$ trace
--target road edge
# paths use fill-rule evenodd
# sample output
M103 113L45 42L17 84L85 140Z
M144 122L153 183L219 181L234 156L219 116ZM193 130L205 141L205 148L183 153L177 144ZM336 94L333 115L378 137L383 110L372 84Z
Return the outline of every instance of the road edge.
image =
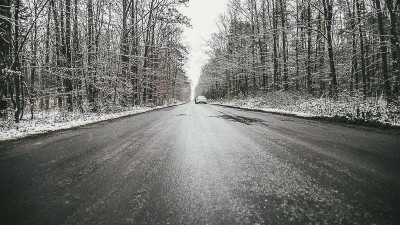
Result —
M79 125L67 128L63 128L54 130L44 131L40 133L30 134L25 135L27 136L18 137L6 140L0 140L0 144L7 144L19 141L27 140L36 138L41 136L50 135L55 133L60 132L71 130L75 130L98 124L111 122L135 116L165 109L175 107L186 104L188 103L179 103L177 104L169 105L165 107L157 108L157 107L147 111L134 113L132 114L126 115L119 117L102 120L96 121L89 123L81 125Z
M265 110L259 109L246 108L237 106L228 105L216 103L210 103L211 105L215 105L224 107L244 110L256 112L275 114L278 115L298 118L324 122L332 123L354 127L355 126L367 128L376 128L386 130L400 131L400 126L396 126L391 124L375 121L368 121L360 119L350 119L346 117L342 116L335 116L331 117L327 116L303 116L293 113L288 112L288 113L272 111Z

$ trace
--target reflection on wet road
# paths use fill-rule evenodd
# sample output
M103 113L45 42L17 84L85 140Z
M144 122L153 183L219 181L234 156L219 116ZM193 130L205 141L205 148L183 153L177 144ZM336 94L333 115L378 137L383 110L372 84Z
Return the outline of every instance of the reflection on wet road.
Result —
M74 130L1 144L0 155L0 224L303 224L308 223L331 224L398 224L400 189L400 135L395 132L374 129L356 128L271 114L233 109L210 105L187 104L180 106L156 111L114 121L89 126L84 129Z

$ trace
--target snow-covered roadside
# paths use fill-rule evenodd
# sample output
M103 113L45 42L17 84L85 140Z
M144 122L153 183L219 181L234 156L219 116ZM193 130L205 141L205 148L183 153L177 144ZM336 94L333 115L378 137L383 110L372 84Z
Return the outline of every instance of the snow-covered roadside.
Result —
M172 104L153 107L140 106L136 106L120 112L102 113L73 113L56 111L48 112L43 112L36 114L34 119L24 119L18 124L8 121L0 121L0 141L13 140L33 135L45 133L58 130L62 130L112 119L123 117L145 112L177 105L184 104L183 102L176 102Z
M381 101L373 102L360 102L352 100L340 101L332 101L328 99L323 99L307 98L290 95L278 96L271 95L267 97L253 97L229 99L217 101L213 101L212 104L216 104L244 109L257 110L268 112L307 118L324 118L332 120L337 120L349 122L371 124L378 124L387 126L400 127L400 114L398 108L390 109L386 107L386 102Z
M309 113L298 112L281 109L272 108L268 107L258 107L251 104L247 104L247 102L240 102L234 101L236 102L230 101L213 101L211 104L226 106L243 109L256 110L267 112L280 114L285 115L289 115L302 117L307 118L317 117L319 115L316 115Z

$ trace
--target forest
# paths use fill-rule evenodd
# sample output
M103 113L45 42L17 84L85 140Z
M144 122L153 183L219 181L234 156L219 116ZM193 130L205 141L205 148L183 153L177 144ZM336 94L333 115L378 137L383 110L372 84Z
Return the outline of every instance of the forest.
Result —
M138 105L155 106L165 104L171 101L188 101L190 94L190 83L183 67L186 61L188 53L187 47L182 42L183 27L190 27L190 20L178 12L178 8L189 0L118 0L114 1L102 0L0 0L0 119L19 122L26 114L33 118L38 112L53 110L65 112L108 112Z
M272 107L279 108L281 104L296 105L298 110L308 112L318 108L320 114L336 115L331 108L339 108L337 114L365 119L381 117L384 112L391 123L398 119L399 112L400 54L399 31L400 33L399 1L395 0L244 0L229 0L227 13L221 15L218 22L219 30L208 43L210 49L208 53L210 58L202 70L201 77L196 92L216 100L259 98L257 99L268 99L267 105L276 102ZM307 107L298 106L308 101ZM319 105L323 98L324 106ZM325 103L329 101L329 108Z

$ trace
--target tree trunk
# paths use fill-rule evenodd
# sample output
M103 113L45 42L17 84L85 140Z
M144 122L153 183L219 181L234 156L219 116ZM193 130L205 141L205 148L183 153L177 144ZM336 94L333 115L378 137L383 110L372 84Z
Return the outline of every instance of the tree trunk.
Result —
M275 5L275 0L273 0L272 3L272 7L273 21L272 19L273 27L273 69L273 83L274 87L273 87L275 91L278 90L278 60L277 46L278 42L277 19Z
M7 90L10 91L8 87L10 84L10 75L5 72L5 69L10 67L12 63L11 57L12 57L11 49L12 45L12 25L11 20L12 22L11 7L11 0L0 0L0 59L0 101L3 105L2 110L7 109L7 103L4 99L7 95Z
M12 70L14 74L15 99L15 107L14 105L15 111L14 118L16 123L20 123L20 116L22 111L21 106L21 98L20 100L21 95L20 68L19 47L19 39L20 23L19 19L20 7L20 0L15 0L14 13L14 29L13 50L13 58Z
M93 73L93 65L92 65L94 49L93 48L94 37L93 36L94 27L93 18L93 4L92 0L88 0L87 2L88 20L88 29L87 50L88 48L87 65L88 77L86 80L88 99L92 111L96 111L95 96L95 87Z
M311 33L312 29L311 18L312 17L311 10L310 2L308 2L307 9L307 87L308 93L312 94L313 92L312 84L311 69L311 60L312 40Z
M148 100L149 88L149 75L147 70L149 65L149 57L151 49L151 42L152 38L151 33L153 29L151 29L153 21L153 9L155 1L156 0L151 0L150 10L149 15L147 28L146 35L145 44L143 69L144 73L144 81L143 94L142 98L143 98L142 102L146 104Z
M299 91L299 25L299 5L298 0L296 0L296 32L295 39L296 37L295 44L295 62L296 68L295 85L295 90L298 91Z
M361 0L356 0L357 15L358 21L358 26L360 45L360 51L361 57L360 55L361 65L361 74L363 85L363 94L364 100L366 100L367 94L366 70L365 55L364 44L364 40L361 21L361 15L362 17L361 8L361 4L358 2Z
M399 39L397 31L398 16L397 15L399 7L399 4L397 0L395 0L395 4L393 6L393 0L386 0L386 4L388 9L391 22L391 30L390 28L391 36L391 40L390 38L391 43L393 63L394 77L395 82L394 86L393 95L397 97L398 98L399 97L400 89L399 84L400 86L400 46Z
M59 22L63 20L62 16L59 20L57 9L54 0L51 0L50 2L52 9L53 13L54 25L54 31L56 38L55 42L56 56L57 69L56 70L57 78L57 82L58 102L58 106L61 110L63 103L62 105L63 98L62 94L63 90L62 85L62 79L59 73L61 73L60 69L62 65L62 55L61 57L62 52L61 47L63 42L61 37L62 35L62 29Z
M138 53L138 43L139 43L137 35L138 30L137 27L137 20L138 2L135 0L131 0L131 25L132 23L131 32L131 57L133 57L131 60L131 71L132 73L131 82L133 90L132 89L133 99L132 105L138 105L139 103L138 88L138 59L137 61Z
M266 69L268 51L267 42L267 29L266 12L265 1L262 1L262 37L259 42L260 54L260 59L262 70L262 84L264 92L266 92L268 88L267 89L268 82L267 67Z
M29 100L30 98L30 103L31 119L35 118L34 117L34 107L35 101L34 103L35 93L35 78L36 74L37 58L37 24L36 20L34 22L33 29L31 46L32 52L30 76L30 95ZM36 0L34 0L33 5L34 3L34 13L36 19L38 17L37 6L37 4Z
M338 92L336 72L334 57L333 44L332 33L333 11L333 0L323 0L323 7L324 15L326 26L326 33L327 41L328 53L330 69L331 82L330 83L330 97L336 99L338 98Z
M380 0L375 0L376 11L378 20L379 39L380 41L380 52L382 63L382 71L384 82L384 90L388 103L392 102L392 97L390 83L388 71L387 46L386 48L386 37L385 39L386 34L384 28L384 18L381 7L380 2Z
M282 47L283 67L283 87L286 92L288 89L288 73L287 56L287 52L286 45L287 47L286 33L285 28L286 30L286 5L285 0L280 0L281 12L281 19L282 39Z
M82 113L84 111L83 106L83 97L82 90L83 92L82 69L83 64L82 59L82 54L80 51L79 35L78 24L78 0L74 0L74 4L73 33L73 39L72 43L73 47L72 60L74 69L73 78L75 78L77 83L76 85L77 93L77 104L79 108L79 109Z
M73 93L72 74L73 74L71 70L72 65L71 44L71 0L66 0L66 5L65 3L66 11L66 22L65 27L66 25L65 34L65 43L64 48L65 46L66 68L66 79L64 80L65 84L65 91L67 95L67 107L68 111L73 111Z

